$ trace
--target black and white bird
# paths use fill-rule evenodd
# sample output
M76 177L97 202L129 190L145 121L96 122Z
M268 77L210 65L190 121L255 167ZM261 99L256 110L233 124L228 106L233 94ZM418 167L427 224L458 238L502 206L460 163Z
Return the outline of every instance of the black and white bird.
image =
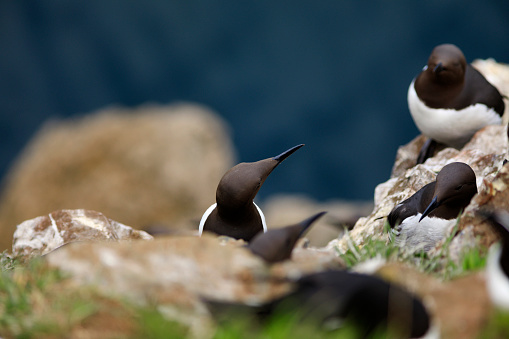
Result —
M250 241L258 232L262 231L267 232L267 227L264 214L258 206L254 203L254 199L259 190L270 173L284 160L304 145L300 144L291 148L277 156L255 162L238 164L226 172L221 179L216 190L216 203L210 206L205 212L201 219L199 226L199 234L201 235L203 231L213 232L217 234Z
M484 76L467 62L462 52L457 46L450 44L443 44L435 47L429 57L427 65L423 69L411 82L408 92L408 106L413 119L421 133L431 139L420 152L418 163L422 163L433 151L427 148L434 148L436 142L459 149L465 145L478 130L488 125L501 124L505 106L502 95Z
M509 312L509 213L504 211L488 212L481 213L488 217L491 225L496 232L500 237L500 242L492 245L489 251L486 266L486 277L487 287L490 298L495 306Z
M396 243L415 251L421 250L428 251L444 238L453 226L459 214L470 202L473 196L477 193L476 178L475 174L469 165L459 162L453 162L443 167L437 176L435 181L426 185L409 198L396 205L388 216L388 221L396 238Z
M294 290L285 296L261 305L249 305L209 300L204 300L214 317L220 321L225 319L230 320L236 315L241 315L253 320L253 315L260 321L265 321L275 314L291 314L296 321L295 325L306 324L329 330L339 329L347 322L356 326L359 337L368 337L378 331L390 328L402 338L407 337L415 338L434 333L430 315L421 301L409 292L400 287L374 276L346 271L338 270L330 270L322 272L306 275L296 280Z

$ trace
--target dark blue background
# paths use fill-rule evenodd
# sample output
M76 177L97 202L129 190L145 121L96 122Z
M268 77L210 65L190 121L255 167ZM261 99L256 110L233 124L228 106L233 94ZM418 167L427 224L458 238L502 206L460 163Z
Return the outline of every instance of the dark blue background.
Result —
M406 93L410 81L425 63L431 50L437 44L447 42L458 44L469 60L492 57L503 62L509 62L509 1L342 1L290 1L259 0L251 2L199 0L179 1L0 1L0 171L2 175L30 137L46 119L79 115L112 104L133 106L148 102L163 103L190 101L202 103L219 112L233 127L234 139L241 161L253 161L272 156L300 142L307 145L273 173L260 193L263 197L276 192L302 192L321 200L330 198L371 199L375 185L388 179L397 148L419 134L407 110Z

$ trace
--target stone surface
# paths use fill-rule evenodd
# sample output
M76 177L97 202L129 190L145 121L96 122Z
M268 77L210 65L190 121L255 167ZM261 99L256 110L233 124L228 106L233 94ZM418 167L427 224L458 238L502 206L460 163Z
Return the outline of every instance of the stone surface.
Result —
M361 245L367 237L379 237L386 240L387 235L383 233L383 227L387 216L396 204L408 198L425 185L435 179L437 174L445 164L457 161L469 164L476 174L479 194L475 196L460 219L460 230L466 227L466 223L471 214L484 204L494 183L500 187L500 191L504 191L505 183L503 176L505 170L498 173L506 154L508 143L506 132L506 126L487 126L476 133L470 142L461 150L446 148L437 153L434 157L428 159L425 163L411 167L409 159L415 159L419 148L417 145L422 142L421 138L416 138L408 145L402 146L398 152L392 173L394 177L376 187L375 192L375 206L372 213L364 218L360 218L350 233L350 237L356 244ZM326 246L330 249L336 249L344 253L347 249L348 239L344 237L341 239L333 240ZM457 256L465 246L473 246L472 237L462 236L463 242L457 239L454 248ZM481 227L478 231L473 231L476 236L478 232L489 233L489 231L484 231L485 227ZM501 202L491 207L504 208L506 204ZM494 238L489 238L488 244L492 242Z
M44 216L40 216L30 220L25 221L18 226L14 234L13 245L13 255L17 256L21 255L26 256L39 256L44 255L68 243L82 241L108 241L139 240L137 239L150 240L154 238L152 236L143 231L135 230L130 227L117 222L106 217L101 213L89 210L84 210L62 210L56 211Z
M265 200L262 206L267 222L269 228L275 228L293 224L307 218L312 215L322 211L328 212L323 217L316 221L309 232L305 236L309 241L309 245L315 247L321 247L326 245L330 241L343 235L344 228L351 228L359 218L368 215L371 211L373 207L372 202L366 202L362 201L354 202L350 202L337 200L325 202L318 202L308 197L301 195L277 195Z
M395 162L393 166L391 174L391 178L395 178L404 175L405 171L415 166L419 152L427 138L427 137L421 134L415 138L409 143L398 148L396 157ZM454 152L454 149L450 148L450 152Z
M491 210L495 210L499 209L509 211L509 164L506 164L492 177L485 179L481 190L473 199L471 203L466 209L459 223L458 228L462 233L469 235L468 239L475 239L468 241L459 241L463 239L457 239L458 247L482 245L480 246L487 247L497 241L498 237L490 225L486 222L484 217L477 213L480 209Z
M72 243L46 255L49 264L70 273L77 283L94 285L105 293L125 297L139 304L156 303L163 314L170 318L191 326L192 330L197 337L202 337L210 330L211 318L201 298L249 303L254 304L266 301L289 291L291 284L284 279L288 277L296 278L305 273L317 272L329 268L342 268L342 262L331 253L311 249L297 248L292 260L269 266L247 249L241 246L243 242L227 240L206 234L201 237L191 236L176 236L156 238L152 241L140 241L112 243Z
M393 263L385 265L378 270L377 274L386 280L399 284L420 297L428 309L434 316L434 324L438 326L441 338L478 338L479 333L489 318L492 307L487 293L485 280L482 273L474 273L451 281L443 282L433 277L419 272L414 269L402 264Z
M0 200L0 250L10 248L15 226L25 220L61 209L87 209L100 211L113 219L139 229L152 226L175 229L196 228L201 215L214 199L217 183L226 170L234 163L234 153L228 129L223 121L211 111L201 106L185 104L166 106L144 106L134 109L109 108L78 119L48 122L33 138L7 174Z

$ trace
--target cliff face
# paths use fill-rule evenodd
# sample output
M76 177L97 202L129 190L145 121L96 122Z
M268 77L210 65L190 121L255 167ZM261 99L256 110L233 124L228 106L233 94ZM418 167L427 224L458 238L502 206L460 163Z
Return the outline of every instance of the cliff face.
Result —
M394 206L411 196L426 184L435 180L437 173L447 164L453 162L463 162L469 165L474 170L477 180L478 192L459 219L459 236L466 232L470 233L469 244L465 243L461 246L474 246L475 234L486 233L486 237L479 238L483 244L490 245L495 239L486 224L473 225L469 222L480 208L507 209L507 204L503 198L509 193L505 186L508 169L502 165L506 155L508 145L507 130L506 126L488 126L478 132L462 150L446 148L438 152L434 157L430 158L423 164L410 167L415 161L419 150L425 138L421 136L417 137L407 145L401 147L398 151L391 178L376 187L374 200L375 204L373 211L369 216L359 219L350 233L350 237L357 245L362 245L366 239L372 237L386 239L387 234L382 231L386 218ZM328 245L328 249L336 248L343 252L347 251L349 238L344 237L331 241ZM456 241L466 241L461 235Z

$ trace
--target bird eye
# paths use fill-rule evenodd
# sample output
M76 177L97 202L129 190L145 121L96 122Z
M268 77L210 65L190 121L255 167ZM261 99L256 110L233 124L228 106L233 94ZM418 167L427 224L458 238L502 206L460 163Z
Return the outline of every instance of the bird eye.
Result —
M456 187L455 190L457 190L457 191L461 189L463 186L464 185L460 185Z

